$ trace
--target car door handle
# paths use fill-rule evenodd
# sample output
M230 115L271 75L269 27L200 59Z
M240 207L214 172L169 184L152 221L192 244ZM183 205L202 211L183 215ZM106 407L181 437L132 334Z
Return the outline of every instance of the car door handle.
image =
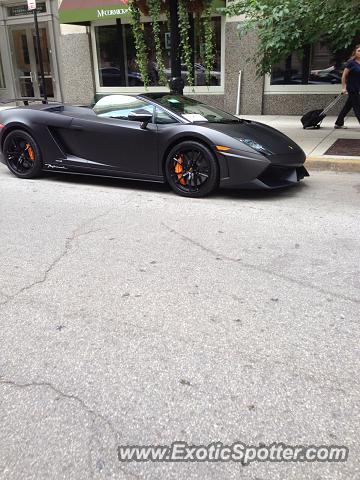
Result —
M72 125L71 128L73 130L79 131L83 131L84 130L83 127L75 125Z

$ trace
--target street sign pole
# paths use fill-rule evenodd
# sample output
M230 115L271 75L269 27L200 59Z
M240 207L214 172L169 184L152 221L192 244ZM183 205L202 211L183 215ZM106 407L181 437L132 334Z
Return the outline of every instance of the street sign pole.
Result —
M39 65L40 69L41 79L43 94L43 99L44 97L43 103L47 103L47 97L44 70L42 52L41 47L39 30L37 14L37 10L36 7L33 11L34 15L35 30L38 55Z
M41 46L39 29L36 4L36 0L28 0L28 10L33 10L35 28L36 46L41 78L42 89L43 93L43 103L47 103L47 97L44 70L43 60Z

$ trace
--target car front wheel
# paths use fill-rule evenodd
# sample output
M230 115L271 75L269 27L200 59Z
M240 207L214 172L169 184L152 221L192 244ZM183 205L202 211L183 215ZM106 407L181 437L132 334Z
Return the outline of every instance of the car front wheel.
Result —
M219 169L217 161L213 154L208 147L197 141L183 141L171 149L165 163L166 177L170 186L177 194L188 197L202 197L208 195L217 188L219 181Z

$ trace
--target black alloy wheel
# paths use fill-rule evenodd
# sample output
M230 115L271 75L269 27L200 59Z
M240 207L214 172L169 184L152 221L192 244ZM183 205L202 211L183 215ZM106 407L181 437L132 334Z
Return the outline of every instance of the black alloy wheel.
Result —
M202 197L211 193L218 186L219 180L219 169L217 161L212 152L204 144L194 141L183 141L174 147L170 152L166 160L165 169L166 167L166 175L168 182L171 187L177 194L188 197Z
M15 175L20 178L33 178L39 175L42 169L42 163L40 150L32 136L23 130L12 130L5 138L3 146L3 151L9 170Z

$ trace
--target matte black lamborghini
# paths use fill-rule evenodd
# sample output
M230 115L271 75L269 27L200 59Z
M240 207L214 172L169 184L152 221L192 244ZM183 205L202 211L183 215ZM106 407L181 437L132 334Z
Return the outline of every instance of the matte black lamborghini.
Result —
M7 165L12 173L21 178L32 178L47 170L160 182L167 182L176 193L190 197L200 197L208 194L218 187L254 188L259 187L271 189L293 185L309 174L304 167L305 155L299 146L283 134L268 126L255 122L241 119L188 97L167 93L150 93L135 96L125 95L113 95L104 97L91 108L56 103L27 106L0 111L0 160Z

